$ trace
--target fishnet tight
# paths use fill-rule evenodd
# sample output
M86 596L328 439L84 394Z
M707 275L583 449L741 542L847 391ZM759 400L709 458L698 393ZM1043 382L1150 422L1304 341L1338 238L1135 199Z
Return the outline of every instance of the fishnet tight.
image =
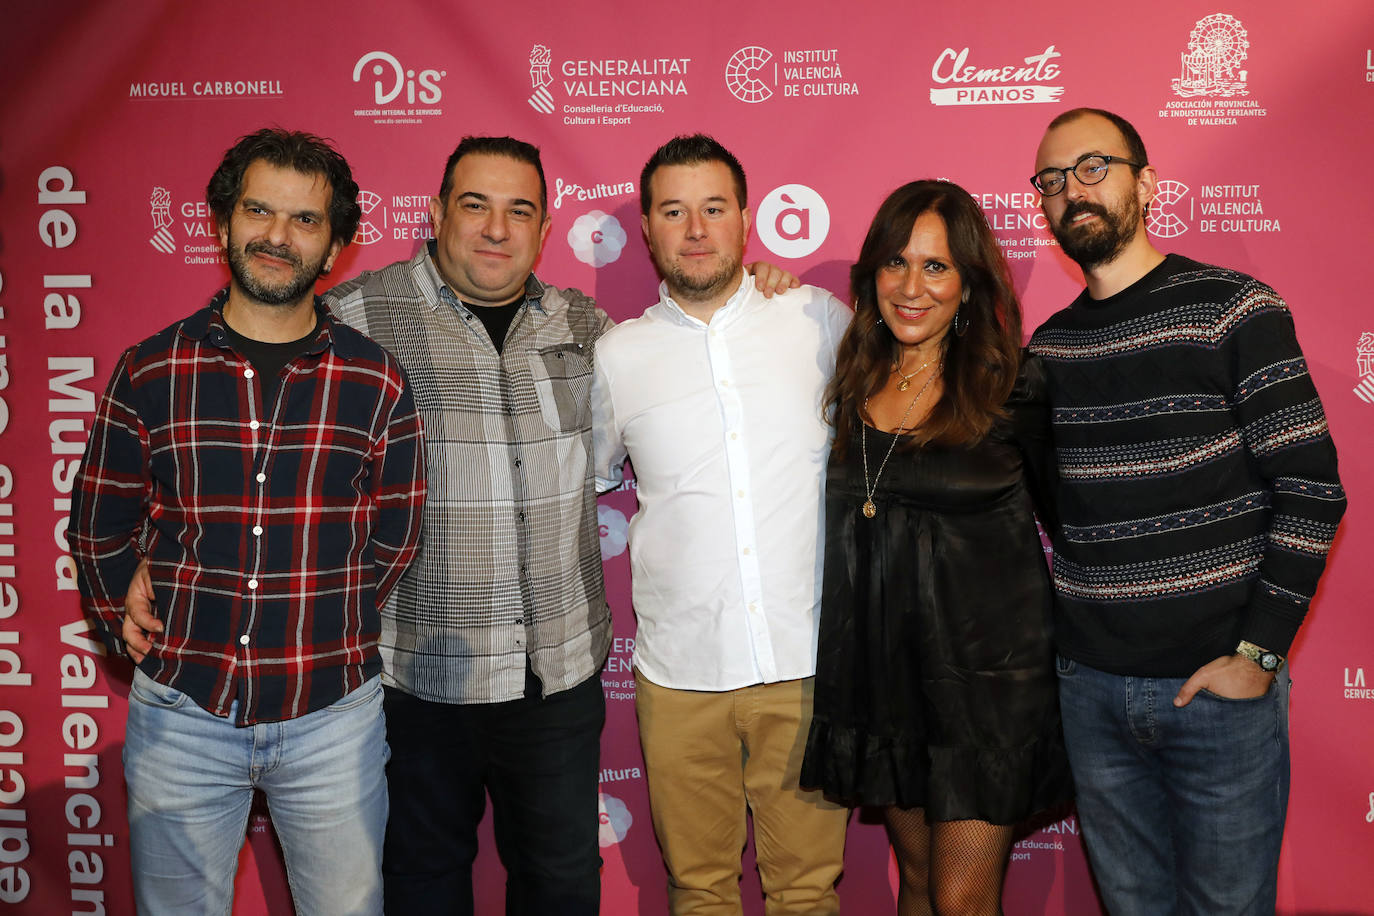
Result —
M923 808L905 809L889 807L884 810L887 832L897 858L899 877L898 916L1001 916L1001 890L1011 845L1013 828L976 820L965 820L927 823Z

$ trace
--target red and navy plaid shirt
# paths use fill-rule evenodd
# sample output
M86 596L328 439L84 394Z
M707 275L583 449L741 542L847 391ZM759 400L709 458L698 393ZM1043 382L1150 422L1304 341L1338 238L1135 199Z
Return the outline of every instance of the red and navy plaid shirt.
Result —
M273 403L263 404L263 385L250 363L230 347L220 310L228 293L221 291L207 307L123 353L99 408L73 494L69 541L86 607L111 649L125 655L121 634L124 595L141 556L149 559L158 615L166 627L140 668L151 677L181 691L215 715L227 716L235 700L239 725L294 718L330 705L380 672L378 608L418 550L426 475L421 422L402 370L391 353L334 318L317 299L318 331L307 350L284 366Z

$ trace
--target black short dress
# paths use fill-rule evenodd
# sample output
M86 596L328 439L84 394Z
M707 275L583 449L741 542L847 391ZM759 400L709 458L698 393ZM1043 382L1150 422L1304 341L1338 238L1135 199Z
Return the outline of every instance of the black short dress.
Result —
M1044 493L1051 460L1044 374L1037 359L1027 357L1008 405L1009 416L973 447L896 448L876 484L876 516L866 518L862 445L857 427L847 449L833 453L827 470L825 567L814 708L801 782L847 804L923 807L932 821L979 819L999 824L1014 824L1072 795L1059 718L1051 641L1052 586L1033 515L1032 489ZM875 473L893 440L891 433L866 430L870 475Z

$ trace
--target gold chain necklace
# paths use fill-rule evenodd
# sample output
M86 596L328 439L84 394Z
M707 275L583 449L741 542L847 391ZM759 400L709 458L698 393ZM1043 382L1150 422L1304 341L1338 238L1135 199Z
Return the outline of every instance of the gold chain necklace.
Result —
M941 369L937 366L936 372L932 373L918 391L903 416L885 456L870 486L869 479L869 468L866 447L866 431L867 425L862 414L859 416L861 432L861 450L863 462L866 498L862 506L864 516L871 519L877 515L877 508L872 499L882 473L900 437L905 430L905 424L915 406ZM865 398L863 413L867 413L869 399ZM900 383L898 387L902 391Z
M928 360L910 374L906 374L901 371L901 360L893 369L902 377L896 388L903 393L909 389L911 380L929 366L931 361Z

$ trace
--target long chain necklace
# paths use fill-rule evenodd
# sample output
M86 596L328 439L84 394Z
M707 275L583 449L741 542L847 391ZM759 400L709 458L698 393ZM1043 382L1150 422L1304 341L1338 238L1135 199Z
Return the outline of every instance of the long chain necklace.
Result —
M928 367L932 361L928 360L910 374L903 373L901 370L901 362L900 359L893 369L902 377L896 388L902 392L909 390L911 379L918 375Z
M905 431L906 422L915 406L939 372L938 365L936 371L932 372L915 396L905 412L886 453L871 484L869 480L869 469L866 446L866 423L863 416L859 416L861 433L861 450L863 462L866 498L862 506L862 511L866 518L874 518L877 513L877 508L872 498L883 471L901 436ZM865 398L863 413L867 413L868 398ZM897 387L902 391L900 383Z

